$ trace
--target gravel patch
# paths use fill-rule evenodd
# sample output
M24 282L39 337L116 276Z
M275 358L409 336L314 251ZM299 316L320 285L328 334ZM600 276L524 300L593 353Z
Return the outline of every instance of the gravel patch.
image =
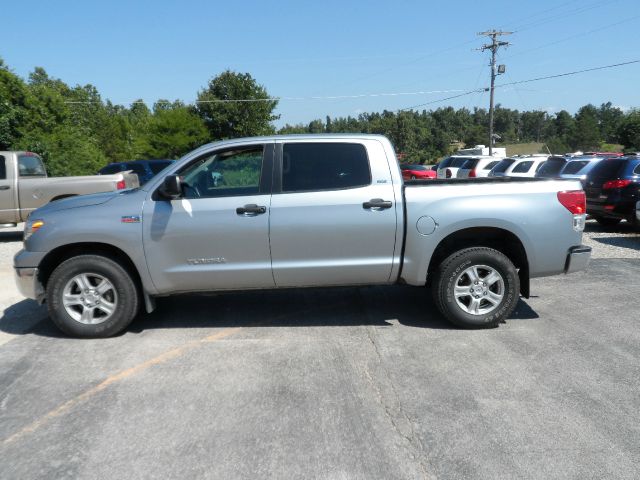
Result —
M583 244L591 246L593 250L592 255L592 259L601 258L627 258L636 259L640 258L640 231L634 230L628 222L624 221L614 227L604 227L600 225L594 220L589 220L586 224L585 231L583 237Z
M20 224L16 227L0 229L0 269L11 268L13 263L13 257L22 247L22 237L24 228L24 224Z

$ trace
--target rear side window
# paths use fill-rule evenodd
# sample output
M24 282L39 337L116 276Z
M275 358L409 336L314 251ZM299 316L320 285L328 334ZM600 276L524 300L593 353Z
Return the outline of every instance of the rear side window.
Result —
M365 147L361 144L339 143L290 143L283 146L282 173L282 192L292 192L326 190L335 190L365 186L371 184L371 177L368 159Z
M493 169L492 171L498 173L503 173L516 161L513 159L504 159L498 163Z
M454 157L447 157L447 158L441 161L438 165L438 169L442 169L447 168Z
M469 159L461 157L454 157L451 162L450 161L449 167L456 168L461 168Z
M35 177L46 176L46 172L43 164L41 159L37 156L32 154L26 155L18 155L18 161L19 177Z
M524 173L528 172L531 167L533 163L532 161L523 161L518 164L513 168L512 173Z
M584 160L586 161L572 161L566 164L566 165L562 171L562 174L576 174L586 166L589 162L589 161Z
M6 166L5 157L0 155L0 180L2 180L6 179Z
M633 172L634 175L640 175L640 163L638 163L635 168ZM1 176L0 178L2 178Z
M626 160L610 159L605 159L598 163L591 171L590 177L612 178L616 178L620 176L626 165Z

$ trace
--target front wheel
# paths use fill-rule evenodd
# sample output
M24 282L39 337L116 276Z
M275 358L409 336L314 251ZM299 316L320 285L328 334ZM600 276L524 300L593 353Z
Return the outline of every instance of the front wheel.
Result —
M466 328L494 328L511 313L518 302L520 286L517 270L509 258L495 249L484 247L472 247L455 252L444 260L438 268L433 286L433 294L436 305L442 314L455 325Z
M137 287L130 274L120 263L113 259L102 255L78 255L63 262L54 270L47 284L47 299L49 315L58 328L68 335L85 338L102 338L112 336L126 328L137 314L139 306L139 296Z

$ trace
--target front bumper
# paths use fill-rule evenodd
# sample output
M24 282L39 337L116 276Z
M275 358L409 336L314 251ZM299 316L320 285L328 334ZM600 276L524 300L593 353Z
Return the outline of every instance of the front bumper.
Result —
M45 293L38 277L38 268L26 268L14 268L16 285L19 291L24 297L36 300L41 304L44 300Z
M591 256L592 248L584 245L579 246L571 247L568 252L565 266L565 273L567 274L586 269L589 263Z

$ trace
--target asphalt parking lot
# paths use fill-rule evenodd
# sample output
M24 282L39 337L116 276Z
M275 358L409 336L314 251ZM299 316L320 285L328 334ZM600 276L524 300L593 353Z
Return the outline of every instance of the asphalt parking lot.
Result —
M640 236L623 224L611 233L589 221L584 242L594 247L594 259L586 272L532 280L532 298L520 302L511 319L497 329L481 331L457 330L441 319L425 290L406 287L379 287L162 298L155 313L140 317L123 336L105 340L76 340L62 337L46 318L46 310L16 294L10 269L10 254L20 248L20 233L0 230L0 476L4 479L51 478L324 478L328 479L497 478L640 478Z

